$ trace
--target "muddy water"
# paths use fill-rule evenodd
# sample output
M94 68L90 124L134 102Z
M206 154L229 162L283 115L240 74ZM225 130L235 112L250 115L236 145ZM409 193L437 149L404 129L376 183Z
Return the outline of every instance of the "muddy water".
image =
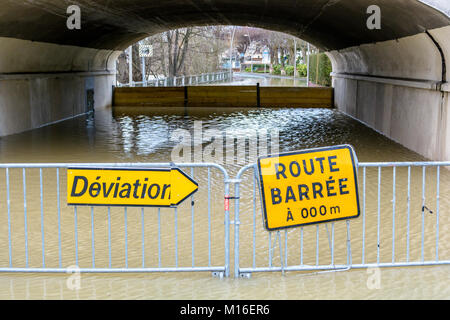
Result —
M258 83L262 86L301 86L306 87L306 82L305 78L295 79L294 81L293 77L287 78L289 77L273 77L269 76L265 77L262 74L253 76L249 74L234 74L233 81L225 84L226 85L255 85Z
M217 170L185 169L201 186L194 198L182 204L176 212L172 209L133 209L113 208L110 212L105 208L78 208L76 218L74 208L65 204L65 170L60 170L60 196L58 202L57 191L58 183L55 169L43 169L42 174L43 199L41 208L39 169L26 169L26 209L24 209L23 170L10 169L10 220L7 214L5 171L0 172L0 213L0 266L28 267L69 267L77 264L81 267L160 267L222 266L224 258L223 176ZM193 135L194 121L201 121L203 130L214 129L221 133L228 130L238 135L244 130L279 129L279 148L281 152L346 143L353 145L360 162L387 161L420 161L425 159L339 112L323 109L197 110L166 109L164 113L125 108L111 111L96 112L95 116L85 116L21 134L0 139L0 161L4 163L17 162L168 162L177 142L170 139L175 130L184 129ZM407 201L408 181L407 169L396 169L396 201L393 209L393 176L391 168L382 169L380 204L378 208L377 168L366 171L365 216L350 222L350 248L347 241L347 227L345 222L307 227L270 235L262 229L260 205L253 206L253 182L250 172L244 175L241 199L240 263L242 267L258 267L305 264L312 265L345 264L350 250L353 263L389 262L431 260L436 259L436 242L440 259L450 260L449 234L450 218L450 176L448 170L441 168L439 188L439 221L438 214L436 168L426 169L425 205L433 212L425 211L422 215L422 168L411 169L410 190L411 195L409 224L407 217ZM249 279L214 279L209 273L177 274L81 275L81 290L71 290L66 283L70 275L0 274L0 299L81 299L86 298L179 299L285 299L450 298L450 269L446 266L380 269L379 285L373 285L373 272L368 273L365 269L318 273L256 273ZM232 177L251 159L239 157L237 152L226 149L223 155L235 157L234 163L222 163ZM363 198L363 171L359 170L360 193ZM11 257L8 242L8 220L11 227ZM333 233L334 262L331 257L330 237ZM231 231L231 245L233 249L234 230ZM231 268L235 262L231 249ZM111 254L108 245L110 228ZM270 242L272 258L269 262ZM422 222L424 232L422 249Z

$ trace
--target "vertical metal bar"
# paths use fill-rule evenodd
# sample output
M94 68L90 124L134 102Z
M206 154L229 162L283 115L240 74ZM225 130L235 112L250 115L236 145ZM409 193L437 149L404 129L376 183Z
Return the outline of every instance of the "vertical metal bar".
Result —
M393 170L393 190L392 209L393 214L392 217L392 263L396 262L395 261L395 221L396 197L396 168L394 165Z
M158 208L158 267L161 268L161 210L162 209Z
M175 228L175 266L178 267L178 224L178 217L177 219L178 213L177 208L174 209Z
M378 170L378 196L377 200L378 204L377 213L377 264L381 263L380 262L380 203L381 183L381 168L379 165Z
M109 268L113 267L112 266L112 262L111 245L111 210L109 206L108 209L108 245L109 265Z
M409 262L409 258L410 254L409 255L410 245L410 201L411 173L411 166L408 166L408 180L407 185L408 183L407 194L407 235L406 254L406 261Z
M331 260L333 260L333 251L331 242L328 228L328 224L325 224L325 226L327 234L328 242L331 255Z
M256 179L255 174L256 176L256 171L254 171L253 178L253 250L252 254L253 258L253 268L256 268Z
M284 276L284 271L283 256L281 240L281 235L280 231L277 231L278 244L279 248L280 264L282 271L282 272Z
M145 268L145 227L144 212L144 208L141 208L141 222L142 228L141 226L142 232L142 268Z
M366 167L363 167L363 208L362 227L362 264L365 264L365 234L366 206Z
M304 228L302 227L301 226L300 243L301 250L300 255L301 253L300 261L300 265L303 265L303 234Z
M350 221L348 220L346 221L347 225L347 264L349 267L352 263L351 243L350 226Z
M78 266L78 234L77 217L77 206L75 206L74 209L74 224L75 242L75 265Z
M61 215L60 196L60 183L59 168L56 169L57 187L57 205L58 225L58 249L59 263L59 267L62 268L62 253L61 224Z
M6 181L7 201L7 207L8 227L8 244L9 262L9 266L11 269L12 265L12 243L11 232L11 228L10 199L10 183L9 172L9 168L6 168Z
M23 191L24 211L24 223L25 243L25 252L26 266L28 269L28 244L27 217L27 210L26 191L26 170L27 169L23 168Z
M211 266L211 228L212 230L211 221L211 169L212 168L208 167L208 266Z
M92 268L95 268L95 240L94 223L94 208L95 207L91 206L91 232L92 240L91 238L92 254Z
M43 200L43 193L42 168L39 168L40 186L40 200L41 220L41 238L42 246L41 244L42 254L42 267L45 268L45 247L44 220Z
M332 250L331 251L332 261L332 265L336 264L334 262L334 237L335 233L334 222L332 222L332 238L331 242L332 242L331 246Z
M239 204L240 191L239 186L240 188L240 183L238 182L234 184L234 196L236 197L234 205L234 277L237 278L239 277L239 222L239 208L240 202ZM227 211L229 203L227 199L229 196L227 190L225 190L225 215L229 217L229 211ZM227 246L229 242L225 241L225 246ZM228 182L225 183L225 188L227 188ZM228 252L224 255L227 256ZM228 219L225 217L225 221ZM225 231L226 233L226 226Z
M230 183L227 181L225 181L224 197L227 204L229 205L224 208L225 220L225 277L229 277L230 270L230 214L229 207L230 187ZM239 203L239 199L237 199L235 207L235 263L239 264ZM239 192L239 182L234 185L238 192ZM235 272L235 276L238 276L238 268ZM235 196L238 197L238 193L236 193ZM226 176L225 179L229 179Z
M288 233L286 229L285 232L285 261L284 265L287 266L288 262Z
M319 264L319 225L316 225L316 266L320 265Z
M424 209L425 205L425 193L426 171L426 167L424 166L422 166L422 220L421 239L421 260L423 263L424 259L424 237L425 229L424 231L425 217Z
M194 195L192 195L191 198L191 244L192 250L191 248L192 254L192 267L196 266L195 265L195 253L194 232L195 234L194 227ZM191 171L191 178L194 179L194 169L192 166Z
M437 166L436 171L437 178L436 195L436 236L435 255L435 260L439 262L439 208L440 202L439 204L440 198L440 166Z
M125 231L125 267L128 268L128 241L127 226L128 222L127 221L127 207L124 208L124 213Z
M272 247L271 234L273 233L269 232L268 236L269 246L269 267L272 267Z

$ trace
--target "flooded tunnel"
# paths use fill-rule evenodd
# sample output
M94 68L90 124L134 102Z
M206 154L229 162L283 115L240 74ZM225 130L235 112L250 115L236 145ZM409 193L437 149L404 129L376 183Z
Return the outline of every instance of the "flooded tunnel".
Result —
M198 25L247 25L285 32L310 42L327 53L333 64L333 82L336 108L359 120L412 150L432 160L448 160L450 156L449 101L448 97L449 59L449 10L447 1L390 1L386 0L296 1L184 1L159 2L151 1L77 1L81 12L81 29L67 29L67 2L54 0L50 1L5 1L1 3L0 32L0 105L2 116L0 120L0 136L21 132L85 113L86 90L94 89L96 109L110 107L115 74L115 62L121 51L137 41L153 34L180 27ZM376 4L381 10L381 29L367 28L368 7Z
M256 160L246 147L211 153L211 148L195 135L196 128L211 138L225 132L238 138L253 133L276 133L277 150L284 152L343 144L352 145L360 162L418 162L450 160L450 42L450 6L447 0L329 0L167 1L123 0L75 1L81 12L80 29L67 28L68 1L52 0L0 1L0 158L2 163L165 163L174 159L201 162L208 156L224 164L232 178L244 166ZM0 216L1 267L63 268L75 261L83 268L154 268L220 264L227 254L221 251L225 236L223 216L223 180L221 174L205 168L185 169L200 184L200 191L177 210L149 208L131 208L98 208L80 207L77 211L65 204L59 188L66 180L63 170L8 167L0 186L1 195L7 195L9 201L0 201L1 212L10 213ZM193 107L112 107L117 74L116 61L126 48L149 36L177 28L209 25L241 25L283 32L307 41L327 54L332 64L332 108L293 107L237 108L219 106ZM394 259L434 259L435 251L444 261L450 252L448 235L449 175L447 169L405 167L393 170L359 167L361 200L368 215L352 224L353 239L348 242L345 224L333 226L332 235L336 234L336 250L331 256L345 264L350 241L358 263L380 260L394 263ZM339 295L352 299L362 297L391 298L428 297L449 297L448 269L440 265L431 274L427 268L399 273L390 269L383 274L383 289L378 291L355 289L366 285L366 273L341 273L307 282L302 274L281 279L277 276L255 277L249 285L176 275L159 278L153 275L85 276L82 290L76 292L83 298L171 297L219 299L232 296L266 298L296 298L299 291L314 299ZM282 248L281 238L267 238L259 219L261 214L256 195L257 183L249 174L242 185L241 211L242 266L265 265L268 256L283 267L282 254L274 251ZM329 258L330 232L321 227L286 231L286 264L306 263L313 266ZM76 298L75 292L65 288L65 278L31 276L0 278L0 286L7 288L0 297L43 297L38 289L54 282L65 289L49 291L55 297ZM368 27L368 7L380 7L380 29ZM95 112L90 112L87 100L92 93ZM128 290L110 290L116 284ZM178 137L189 137L180 146ZM248 144L254 143L259 137L251 136ZM200 145L200 159L194 154ZM396 234L398 243L390 245ZM180 232L174 240L173 229Z

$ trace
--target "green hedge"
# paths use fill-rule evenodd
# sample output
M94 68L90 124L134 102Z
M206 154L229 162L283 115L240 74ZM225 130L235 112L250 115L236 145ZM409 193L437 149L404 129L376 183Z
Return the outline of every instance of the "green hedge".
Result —
M297 71L299 76L302 77L306 77L307 75L307 65L305 64L298 64L297 67Z
M281 75L281 65L276 64L278 65L273 65L273 74L276 75Z
M289 76L293 76L294 74L294 66L288 65L285 66L286 75Z
M297 76L302 77L306 77L307 75L307 66L304 64L298 64L297 67ZM293 76L294 74L294 66L290 65L286 65L284 69L286 73L287 76ZM281 73L281 65L273 65L273 70L272 74L276 75L280 75Z
M309 68L310 76L310 82L318 84L324 86L331 86L331 78L330 74L332 71L331 61L329 59L323 52L318 54L314 54L310 56L310 64ZM316 77L317 63L318 61L318 77Z

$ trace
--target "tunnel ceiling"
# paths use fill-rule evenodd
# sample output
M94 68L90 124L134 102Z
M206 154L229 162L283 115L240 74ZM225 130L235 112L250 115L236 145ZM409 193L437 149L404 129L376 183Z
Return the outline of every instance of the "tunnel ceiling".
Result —
M416 0L94 0L67 1L61 0L0 0L0 36L36 41L103 49L112 49L121 50L140 39L153 34L180 27L206 25L245 25L286 32L308 41L324 50L340 49L361 44L395 39L419 33L450 24L448 16ZM82 30L67 30L66 25L67 16L66 11L69 4L76 4L80 6L82 14ZM366 12L367 7L375 4L381 8L382 30L370 30L366 28L366 21L369 16Z

